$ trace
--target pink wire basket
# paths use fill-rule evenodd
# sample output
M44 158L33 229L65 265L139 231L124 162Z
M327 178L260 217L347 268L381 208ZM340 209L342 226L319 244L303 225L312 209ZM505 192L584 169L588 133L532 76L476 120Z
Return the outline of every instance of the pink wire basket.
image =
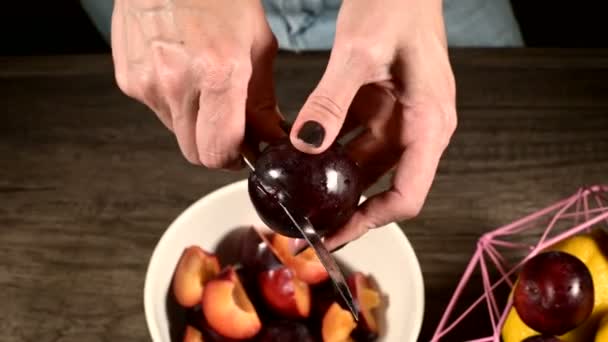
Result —
M532 214L485 234L478 240L476 249L449 302L435 331L431 342L455 341L448 335L475 310L487 311L493 334L467 340L473 342L500 342L502 326L512 306L512 302L508 297L502 300L497 293L500 289L509 293L515 282L519 268L529 259L544 249L581 232L601 227L608 228L608 185L596 185L580 188L575 194ZM463 291L477 279L481 280L484 293L471 303L462 303ZM463 312L456 316L454 312L457 305L464 307Z

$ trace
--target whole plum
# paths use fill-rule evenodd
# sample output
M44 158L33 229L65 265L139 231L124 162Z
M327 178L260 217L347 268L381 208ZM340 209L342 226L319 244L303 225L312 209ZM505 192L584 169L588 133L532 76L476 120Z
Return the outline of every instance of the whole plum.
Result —
M251 200L259 216L268 227L280 234L301 239L301 235L278 203L279 201L294 213L308 218L319 235L324 236L345 225L357 209L362 192L362 179L359 167L347 154L340 145L335 144L320 154L307 154L296 149L287 138L276 144L266 147L255 163L255 172L251 172L248 181L248 189Z

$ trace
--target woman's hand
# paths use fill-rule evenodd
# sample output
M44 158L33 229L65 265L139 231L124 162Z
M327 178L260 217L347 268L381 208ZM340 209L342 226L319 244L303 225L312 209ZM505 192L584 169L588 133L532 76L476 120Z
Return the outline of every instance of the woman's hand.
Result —
M390 189L373 196L363 203L347 225L336 234L326 239L325 244L331 250L361 236L369 230L389 223L414 217L421 211L432 182L440 159L457 125L455 102L455 82L448 57L441 0L344 0L338 17L335 41L327 68L317 87L310 95L293 125L290 138L297 148L308 153L319 153L325 150L340 136L361 125L365 130L345 145L350 154L360 165L365 174L365 182L370 185L396 166L396 170Z
M151 0L116 0L112 21L112 45L116 79L121 91L146 104L175 135L182 153L189 162L212 168L239 168L243 165L239 150L244 138L245 122L259 141L271 141L284 135L279 126L281 117L276 107L275 93L272 75L272 63L277 50L277 43L267 23L261 1Z

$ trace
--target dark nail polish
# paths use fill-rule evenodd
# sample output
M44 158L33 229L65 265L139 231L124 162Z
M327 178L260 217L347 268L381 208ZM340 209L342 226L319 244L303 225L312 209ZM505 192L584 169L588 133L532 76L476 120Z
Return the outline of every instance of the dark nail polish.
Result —
M315 121L306 121L302 126L298 134L298 138L307 144L316 147L318 147L322 145L325 135L325 131L323 127L319 123Z

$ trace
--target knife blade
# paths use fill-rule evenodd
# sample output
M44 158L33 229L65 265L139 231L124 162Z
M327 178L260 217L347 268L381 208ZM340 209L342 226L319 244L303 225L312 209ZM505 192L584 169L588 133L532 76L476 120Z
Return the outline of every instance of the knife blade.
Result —
M304 216L295 214L286 207L282 201L277 200L278 204L302 235L307 243L314 251L325 268L334 286L344 301L356 321L359 321L358 310L353 300L352 294L347 284L344 276L337 263L325 247L321 239L308 218ZM253 156L250 152L244 151L242 156L247 167L253 172L255 172L255 167L251 160Z
M285 207L283 203L279 201L278 203L303 236L307 242L313 249L326 269L335 287L347 305L355 320L358 321L358 310L355 306L352 295L346 283L346 281L339 267L336 262L332 257L330 253L325 247L321 239L310 222L306 217L294 215Z

